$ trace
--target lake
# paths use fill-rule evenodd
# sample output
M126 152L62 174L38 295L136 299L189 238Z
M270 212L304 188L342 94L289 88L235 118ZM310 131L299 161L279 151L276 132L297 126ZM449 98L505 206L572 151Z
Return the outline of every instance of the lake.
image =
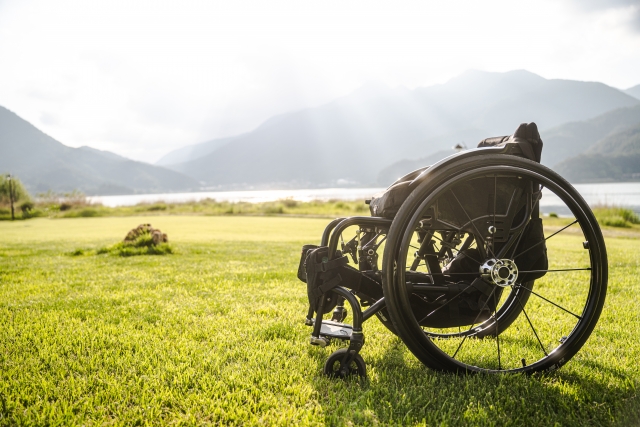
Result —
M303 202L314 200L348 200L367 199L384 188L326 188L319 189L276 190L242 191L208 192L149 194L126 195L116 196L99 196L89 197L90 200L110 207L135 205L141 203L152 203L162 201L169 203L173 203L203 200L207 198L219 201L257 203L289 198ZM574 184L576 188L590 205L605 204L621 206L632 208L635 212L640 212L640 182L631 182L629 183L614 183ZM560 203L559 199L547 191L543 191L541 206L543 212L556 212L560 214L564 214L558 207Z

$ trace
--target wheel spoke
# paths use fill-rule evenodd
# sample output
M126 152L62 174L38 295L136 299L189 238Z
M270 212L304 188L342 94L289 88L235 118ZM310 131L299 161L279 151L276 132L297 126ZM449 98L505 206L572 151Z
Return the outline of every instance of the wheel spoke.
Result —
M526 225L521 228L516 243L513 247L512 255L512 259L513 259L517 258L513 255L517 249L520 243L522 237L526 228ZM539 193L537 197L535 202L532 203L532 209L536 207L536 206L539 202L542 196L542 191L544 187L543 185L540 185L539 189ZM498 257L501 258L507 250L507 246L501 252Z
M422 273L425 275L430 276L434 276L439 275L437 276L445 275L443 276L458 275L471 275L478 276L479 274L480 273L472 272L461 272L459 273Z
M543 240L533 245L527 249L512 258L514 259L519 257L532 249L545 242L552 237L558 234L566 229L571 226L577 223L578 222L577 218L576 220L559 230L551 235L547 237Z
M539 273L558 272L579 271L591 271L592 269L591 267L588 267L584 268L580 268L558 269L537 270L533 270L519 271L518 274L529 273Z
M453 189L450 190L450 191L456 200L458 204L473 227L476 230L477 234L477 238L481 239L483 244L486 245L485 239L482 238L482 236L474 222L470 217L469 215L453 191ZM492 252L490 247L489 249L493 257L495 257ZM478 245L478 249L482 248L480 247L482 246Z
M476 259L472 257L467 254L465 254L465 256L479 264L483 264L481 262ZM443 243L447 243L441 239L436 236L435 237L435 234L432 236ZM456 257L460 252L460 251L454 248L450 248L456 251Z
M436 309L429 313L417 322L419 323L423 321L441 309L445 307L458 297L463 294L466 290L470 288L473 284L471 284L466 287L459 293L457 294L446 302L446 303L441 306L436 308Z
M554 302L540 295L531 289L528 288L522 285L518 285L522 288L529 291L530 292L534 295L549 303L579 319L582 319L582 317L574 313Z
M498 287L494 287L494 288L482 307L479 311L479 312L471 326L466 332L461 343L459 345L455 352L451 357L454 358L457 354L466 340L469 335L468 334L473 328L476 324L485 307L486 307L489 300L495 293L496 288Z
M516 299L521 308L523 313L524 313L527 320L535 336L536 337L545 356L548 356L548 354L537 333L537 332L534 327L522 304L519 299L519 297L516 293Z
M500 335L498 320L496 316L497 306L496 296L494 292L493 300L494 298L494 309L493 318L495 322L495 332L497 349L498 363L498 369L501 370L501 360L499 335Z
M497 192L497 175L494 175L494 187L493 208L493 229L494 231L492 236L491 245L492 253L495 248L495 233L497 232L496 225L496 214Z

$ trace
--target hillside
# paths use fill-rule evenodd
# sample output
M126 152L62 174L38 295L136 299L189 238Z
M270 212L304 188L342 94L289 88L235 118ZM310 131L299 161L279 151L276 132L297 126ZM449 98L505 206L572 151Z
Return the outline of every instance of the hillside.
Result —
M542 158L542 163L548 166L553 166L577 154L585 152L598 143L602 139L640 124L640 106L618 109L604 114L590 120L567 123L554 128L540 131L544 144Z
M640 181L640 122L636 126L607 136L591 147L585 153L559 163L554 169L563 176L573 182Z
M0 173L11 173L19 177L30 191L35 193L48 191L67 192L76 189L90 195L97 194L122 194L156 192L185 191L198 188L198 182L188 176L168 169L130 160L112 153L86 147L74 148L66 146L45 134L9 110L0 106Z
M640 154L640 116L638 122L639 123L632 127L608 136L604 138L587 150L586 154L620 155L621 156L633 154Z
M463 141L470 147L485 137L512 133L521 122L536 121L541 129L551 128L570 121L587 120L617 108L640 105L640 101L601 83L549 80L525 71L494 73L470 71L444 84L413 90L375 86L367 86L347 96L322 106L282 115L268 121L253 131L237 137L204 156L192 161L170 165L173 169L189 175L210 185L283 186L331 186L346 181L353 185L367 185L376 183L380 170L402 159L423 158Z
M157 161L154 163L161 166L187 162L207 155L238 137L236 136L233 137L216 139L197 144L191 145L174 150L168 153Z
M598 155L607 154L627 154L639 152L637 144L640 130L640 104L639 106L617 109L592 119L579 122L572 122L547 130L542 130L541 134L544 144L542 156L542 163L552 167L574 157L579 153ZM415 160L404 159L394 163L381 171L378 177L378 184L387 185L392 182L394 177L398 177L418 168L428 165L454 152L445 150L434 155ZM613 180L620 179L622 172L613 172L612 177L606 178L606 170L614 170L608 167L603 168L597 167L599 179ZM573 169L581 169L576 166L562 166L562 170L566 171L573 177L577 176ZM469 148L476 147L474 142ZM583 157L580 161L587 161Z
M429 166L455 153L454 149L438 151L431 155L418 159L413 160L405 159L396 162L380 171L377 178L377 184L385 187L391 185L394 181L408 173L426 166Z
M637 85L624 91L625 93L638 99L640 99L640 84L638 85Z

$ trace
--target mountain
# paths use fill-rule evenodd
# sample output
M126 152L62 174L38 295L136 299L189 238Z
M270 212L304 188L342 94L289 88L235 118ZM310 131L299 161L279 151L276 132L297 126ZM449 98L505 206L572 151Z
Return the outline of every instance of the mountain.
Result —
M623 156L631 154L640 154L640 111L636 125L624 130L607 136L591 147L586 152L586 154L617 155Z
M584 153L604 138L640 124L640 105L632 107L624 108L614 110L589 120L578 122L570 122L554 128L542 131L541 134L544 144L542 156L542 163L548 166L553 166L579 153Z
M344 180L359 186L376 183L380 170L403 159L419 159L463 141L471 148L483 138L512 133L520 123L534 121L543 129L555 127L567 122L591 119L613 109L640 105L640 100L600 83L545 79L532 73L522 70L503 73L470 71L441 85L415 89L369 86L322 106L281 115L269 120L253 131L236 137L198 159L167 166L210 185L281 186L330 186Z
M638 99L640 99L640 84L631 88L624 90L625 93Z
M577 182L635 181L640 180L640 119L635 126L609 135L594 144L584 153L566 160L558 164L554 169L570 181Z
M96 149L88 146L82 146L77 148L79 149L79 150L104 156L110 159L120 161L128 161L131 160L124 157L108 151Z
M45 134L26 121L7 109L0 107L0 173L11 173L17 176L31 192L44 192L50 190L58 192L66 192L78 189L89 195L98 194L122 194L197 190L199 185L197 181L183 174L164 168L130 160L112 153L87 147L74 148L66 146Z
M396 162L380 171L377 178L377 184L384 186L389 186L399 178L407 174L408 173L426 166L429 166L455 153L453 149L449 150L441 150L423 158L413 160L405 159Z
M622 156L594 155L595 154L582 154L564 161L555 167L556 171L569 181L575 183L635 181L640 180L640 154L634 154Z
M216 139L197 144L191 145L174 150L168 153L159 160L154 163L157 165L168 165L187 162L205 156L238 137L236 136L233 137Z

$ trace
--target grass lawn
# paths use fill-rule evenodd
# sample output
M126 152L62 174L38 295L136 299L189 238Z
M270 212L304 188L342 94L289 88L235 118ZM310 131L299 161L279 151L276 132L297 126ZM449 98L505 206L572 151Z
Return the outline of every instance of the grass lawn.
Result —
M598 326L583 349L559 371L541 376L503 375L458 376L433 372L421 365L399 340L374 319L365 323L366 344L361 353L367 363L368 381L329 380L321 374L323 363L337 345L324 349L308 345L310 329L302 323L307 310L305 287L295 276L301 244L318 242L327 219L226 216L155 216L58 219L0 222L0 425L188 424L299 425L631 425L640 423L640 363L640 242L633 234L607 237L610 271L608 298ZM128 230L145 221L167 233L175 253L162 256L119 257L107 254L95 255L95 250L122 240Z

